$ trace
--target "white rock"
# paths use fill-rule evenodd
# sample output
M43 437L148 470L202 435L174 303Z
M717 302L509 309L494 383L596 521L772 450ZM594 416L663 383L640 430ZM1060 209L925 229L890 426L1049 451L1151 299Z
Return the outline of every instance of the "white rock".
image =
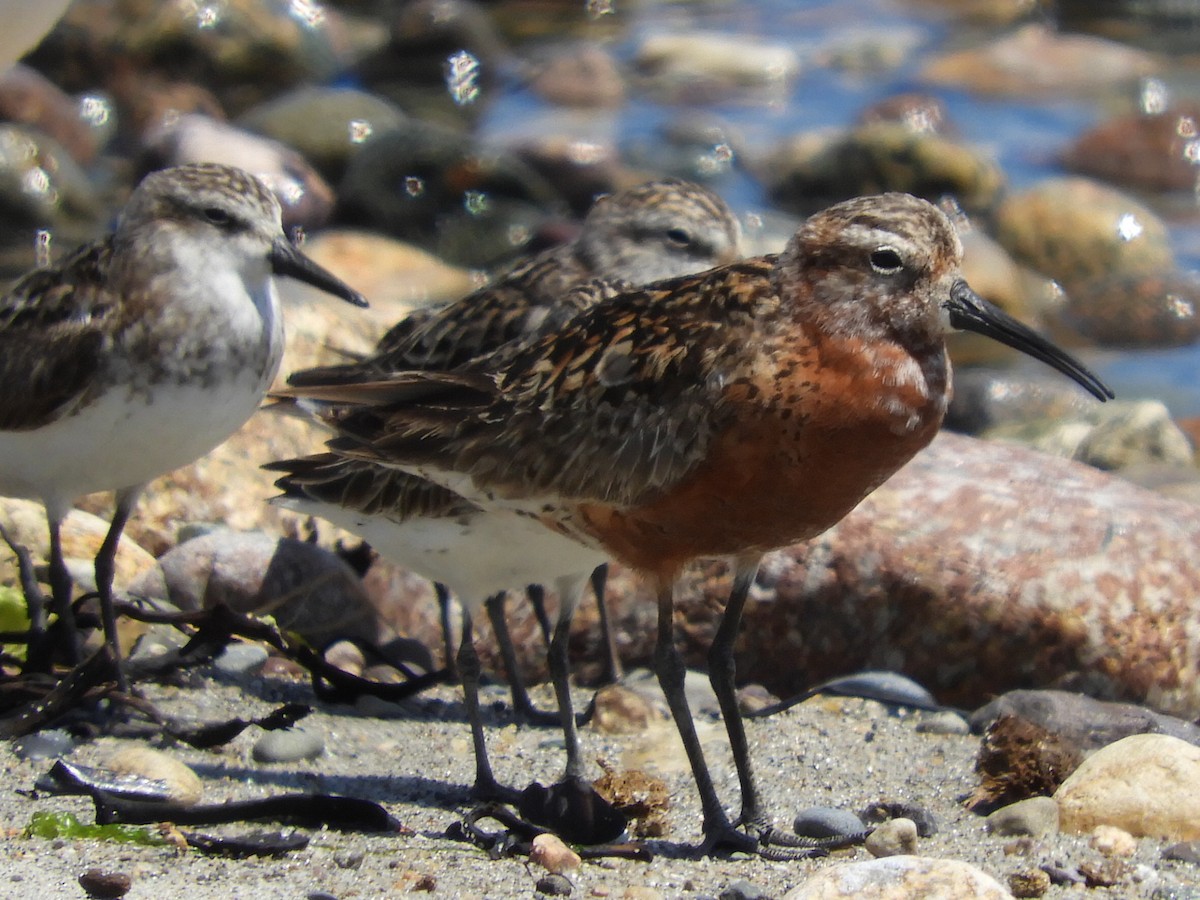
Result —
M1141 734L1128 737L1100 749L1082 763L1059 788L1054 797L1059 806L1061 827L1065 832L1088 833L1100 825L1113 825L1135 836L1150 836L1179 841L1200 839L1200 818L1195 813L1200 807L1200 748L1174 737L1158 734Z
M536 836L533 841L529 857L531 861L553 873L560 874L580 868L581 858L558 837L550 832Z
M785 895L783 900L843 900L850 897L859 900L965 900L1012 900L1012 895L990 876L962 861L910 856L894 856L887 858L835 866L821 871Z
M185 764L165 753L148 747L133 746L118 751L106 762L106 767L112 771L121 774L135 775L148 779L164 782L173 801L187 805L198 803L203 794L203 784L197 775Z
M918 830L914 820L901 817L883 822L870 833L865 842L866 849L876 857L888 857L913 854L917 846Z

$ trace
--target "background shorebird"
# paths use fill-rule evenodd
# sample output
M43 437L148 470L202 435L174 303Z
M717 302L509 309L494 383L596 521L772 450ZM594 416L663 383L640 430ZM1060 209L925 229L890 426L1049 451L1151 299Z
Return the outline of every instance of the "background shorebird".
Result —
M951 221L933 205L905 194L887 194L840 203L807 219L781 253L630 291L596 305L516 354L499 354L450 373L400 373L363 391L332 418L340 432L330 451L418 473L482 507L509 510L638 570L654 588L658 602L657 672L690 761L703 808L704 852L722 845L778 858L805 855L802 840L771 827L764 813L735 696L734 644L740 616L763 552L814 537L833 525L932 439L945 415L952 380L943 337L951 327L984 334L1052 365L1104 401L1111 392L1080 363L972 292L960 273L961 246ZM695 730L684 690L684 667L674 643L672 586L684 565L698 557L731 556L735 563L734 587L710 651L710 676L726 725L743 796L740 817L731 821L718 797Z
M283 472L281 504L296 511L316 515L360 535L386 557L452 588L463 604L463 628L457 656L476 740L479 793L496 793L475 711L479 664L471 638L473 613L486 604L512 685L514 709L530 719L537 716L520 681L515 652L505 622L502 589L553 580L561 603L548 659L566 735L569 773L581 767L568 685L567 648L570 621L590 572L600 607L605 646L612 658L616 654L603 603L605 556L544 531L540 525L502 513L489 512L417 477L375 464L324 454L267 466ZM586 217L577 241L544 252L519 265L487 287L440 310L412 315L389 330L372 356L353 364L304 370L288 378L293 394L335 402L344 390L354 395L393 371L411 369L443 370L460 366L483 353L516 347L615 290L707 268L737 258L740 231L736 218L720 198L704 187L677 179L664 178L599 199ZM445 591L441 592L448 659L453 658ZM593 290L574 292L570 289L596 277L604 281Z
M283 348L279 303L271 276L287 274L363 307L364 298L303 255L283 234L279 201L258 179L238 169L215 165L192 165L151 173L132 193L113 234L19 280L0 301L0 494L41 499L45 506L50 530L50 585L68 655L77 658L68 573L60 540L60 523L75 499L90 492L115 490L116 507L109 531L94 561L106 640L120 668L112 598L113 565L120 536L144 482L198 458L234 432L257 409L278 368ZM43 604L30 597L31 634L30 663L46 665L51 651Z

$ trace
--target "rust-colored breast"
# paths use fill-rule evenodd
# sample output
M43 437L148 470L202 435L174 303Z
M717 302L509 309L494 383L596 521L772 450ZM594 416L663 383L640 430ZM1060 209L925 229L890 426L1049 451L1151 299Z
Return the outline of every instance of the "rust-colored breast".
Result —
M933 438L944 414L947 379L944 363L920 366L900 347L826 346L777 363L773 376L733 382L725 394L735 410L734 422L719 435L706 458L684 478L649 502L624 508L603 504L581 504L573 517L623 563L668 578L694 558L766 551L811 538L830 528Z

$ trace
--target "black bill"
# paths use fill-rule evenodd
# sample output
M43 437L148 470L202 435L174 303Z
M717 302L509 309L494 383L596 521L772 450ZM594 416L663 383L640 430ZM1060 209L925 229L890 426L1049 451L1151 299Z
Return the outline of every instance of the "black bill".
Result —
M972 291L965 281L959 280L950 290L950 300L943 306L948 312L951 325L956 328L984 335L1046 363L1074 380L1101 401L1113 399L1115 395L1098 377L1072 356Z
M315 263L284 237L279 237L274 242L269 257L273 272L277 275L291 277L309 284L321 290L341 298L356 306L365 308L369 305L365 298L327 270Z

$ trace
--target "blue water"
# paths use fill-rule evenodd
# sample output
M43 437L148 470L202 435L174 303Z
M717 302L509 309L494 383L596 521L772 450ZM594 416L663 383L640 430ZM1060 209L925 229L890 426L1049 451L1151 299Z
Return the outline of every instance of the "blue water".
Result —
M633 91L629 102L614 114L616 139L627 155L662 142L666 124L698 115L723 122L754 152L763 152L793 133L853 124L862 109L886 97L905 91L921 91L939 97L947 106L949 121L964 139L991 154L1003 168L1011 188L1019 190L1047 177L1065 174L1056 159L1072 139L1111 113L1087 99L985 98L964 91L930 88L917 83L916 73L931 54L960 43L963 37L946 21L920 14L921 5L871 0L734 0L720 3L638 3L623 36L608 45L618 60L629 65L644 35L688 29L735 34L792 47L802 59L802 74L780 103L722 100L700 107L668 105ZM1089 359L1123 397L1157 397L1166 401L1176 415L1200 415L1200 346L1178 350L1097 354ZM915 47L899 68L866 74L832 69L815 64L824 47L865 32L886 32ZM494 97L482 125L483 133L520 133L523 122L532 126L554 111L516 81ZM1200 269L1200 219L1193 201L1184 198L1171 217L1172 237L1181 269ZM712 183L740 213L768 207L761 185L745 169L736 167ZM1168 206L1148 198L1160 211Z

